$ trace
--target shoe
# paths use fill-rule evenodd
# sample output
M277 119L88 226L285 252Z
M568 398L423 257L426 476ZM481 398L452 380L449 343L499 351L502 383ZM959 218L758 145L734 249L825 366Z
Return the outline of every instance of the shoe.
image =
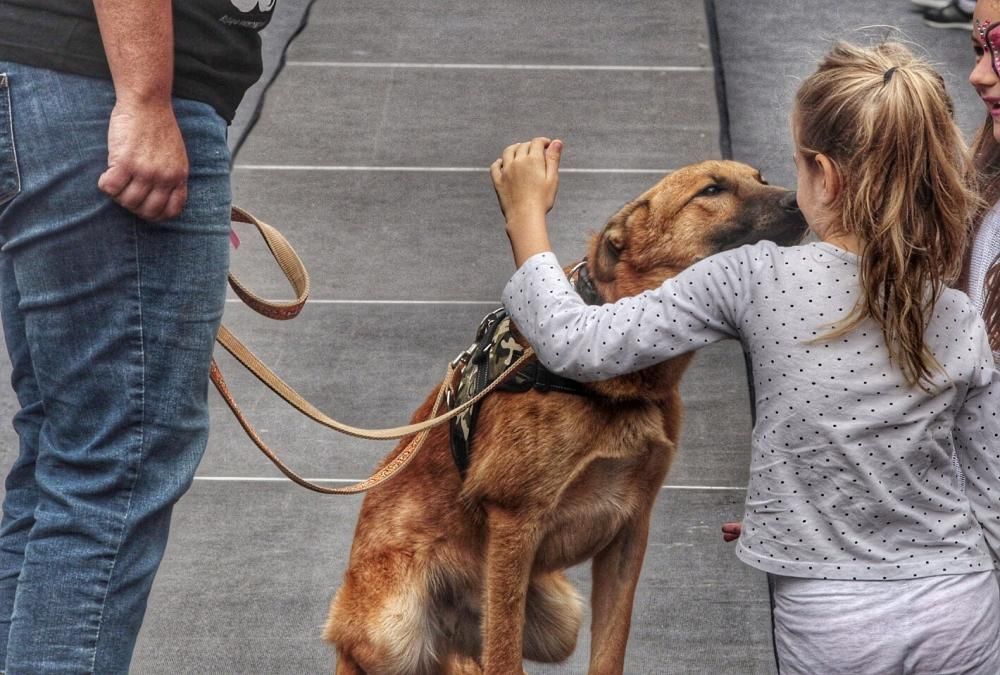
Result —
M924 23L929 26L937 28L951 28L971 31L972 27L972 15L961 10L955 3L952 3L941 9L928 9L924 12L923 17Z
M911 3L916 7L922 9L942 9L952 3L951 0L911 0Z

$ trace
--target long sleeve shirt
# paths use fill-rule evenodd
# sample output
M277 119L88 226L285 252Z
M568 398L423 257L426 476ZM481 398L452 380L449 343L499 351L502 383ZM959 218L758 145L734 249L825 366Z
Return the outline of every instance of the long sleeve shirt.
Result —
M740 339L752 365L756 414L743 528L736 552L745 563L775 574L828 579L893 579L992 570L991 552L1000 550L1000 385L981 318L965 294L947 289L937 302L924 339L941 366L931 393L910 385L890 358L879 326L867 318L843 337L825 338L850 314L860 296L857 256L823 242L786 248L763 242L706 258L653 290L603 306L586 306L567 281L553 253L534 255L517 271L504 290L504 305L547 369L583 381L604 379L631 372L723 339ZM955 453L968 480L964 491L951 463Z
M984 281L989 268L1000 253L1000 202L985 213L969 252L969 275L967 293L978 311L982 312L985 302L985 294Z

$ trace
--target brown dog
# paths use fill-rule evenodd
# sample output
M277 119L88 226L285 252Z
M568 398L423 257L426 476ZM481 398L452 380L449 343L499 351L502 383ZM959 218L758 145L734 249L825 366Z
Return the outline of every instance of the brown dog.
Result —
M434 428L418 458L386 488L369 493L362 506L345 580L334 599L324 637L337 646L339 675L357 674L522 673L522 659L558 663L574 651L582 613L581 601L562 570L592 558L593 564L591 673L622 673L633 600L644 554L652 506L671 463L680 434L682 411L678 385L691 356L686 355L623 377L587 385L589 396L552 392L492 393L481 406L471 460L463 480L451 456L447 426ZM766 185L753 167L730 161L708 161L674 171L614 216L588 248L589 272L601 297L610 302L654 288L695 261L720 251L767 238L780 244L797 243L806 227L790 191ZM433 396L414 414L414 421L427 418Z

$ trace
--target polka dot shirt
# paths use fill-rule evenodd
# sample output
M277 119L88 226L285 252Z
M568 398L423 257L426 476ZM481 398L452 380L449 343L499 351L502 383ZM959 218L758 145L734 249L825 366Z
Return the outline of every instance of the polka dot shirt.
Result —
M985 303L985 292L984 285L985 277L990 266L1000 253L1000 202L986 213L974 239L970 252L970 267L967 291L974 306L981 312Z
M848 315L859 297L857 256L823 242L788 248L764 242L706 258L654 290L604 306L586 306L567 281L553 253L532 256L517 272L504 289L504 305L549 370L586 382L631 372L724 339L740 339L752 365L757 419L752 435L751 468L738 556L752 566L775 574L828 579L896 579L983 571L994 567L990 549L1000 551L1000 385L981 319L965 294L947 289L936 306L925 340L947 374L937 374L932 394L909 386L889 357L880 329L866 320L844 337L822 339ZM953 456L961 463L962 472L954 471Z

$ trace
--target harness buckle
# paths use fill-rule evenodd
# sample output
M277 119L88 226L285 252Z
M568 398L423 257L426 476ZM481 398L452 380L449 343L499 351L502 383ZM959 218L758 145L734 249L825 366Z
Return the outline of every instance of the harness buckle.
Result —
M451 368L457 369L459 365L464 365L468 362L478 345L478 342L473 342L468 348L453 359L450 363Z

